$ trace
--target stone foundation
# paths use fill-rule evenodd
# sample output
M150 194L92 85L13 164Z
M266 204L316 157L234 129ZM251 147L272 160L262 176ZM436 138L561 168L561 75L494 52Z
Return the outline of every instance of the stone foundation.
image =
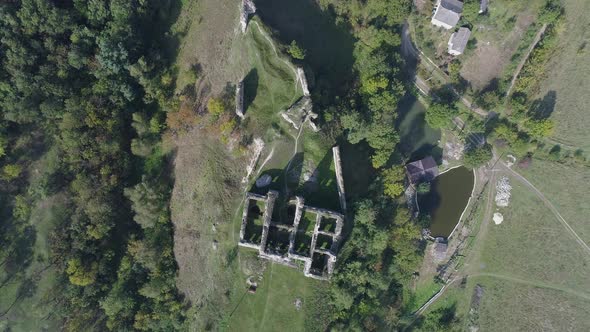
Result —
M327 281L334 269L340 244L344 218L342 214L330 210L306 206L302 197L297 196L289 202L289 206L295 206L295 212L292 223L282 224L272 220L272 215L275 202L279 194L272 190L265 196L250 193L246 194L240 234L239 245L245 247L258 250L260 257L278 263L297 268L297 261L304 263L304 276ZM248 220L250 203L252 200L264 202L263 222L260 243L253 243L248 241L245 236ZM300 229L302 216L307 212L315 215L315 220L310 247L306 254L297 252L295 247L298 234L306 235L306 229ZM269 247L269 232L271 227L289 233L288 240L288 248L286 253L282 254ZM319 235L331 239L332 243L328 249L317 248ZM322 222L328 219L335 221L334 230L321 230ZM323 267L314 267L314 258L319 258L323 256L324 262Z

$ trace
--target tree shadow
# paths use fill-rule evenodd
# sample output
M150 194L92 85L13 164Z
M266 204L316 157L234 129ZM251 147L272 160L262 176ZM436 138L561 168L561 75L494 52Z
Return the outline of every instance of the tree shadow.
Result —
M445 84L438 88L432 89L431 88L430 94L433 99L441 103L446 104L452 104L459 100L459 97L454 93L452 84Z
M350 32L349 26L342 22L336 22L335 16L331 10L322 10L316 1L310 0L256 0L257 13L264 22L274 30L277 38L284 44L289 44L294 40L307 51L304 62L311 67L315 77L308 77L309 84L314 87L314 103L324 106L332 103L335 96L343 95L347 92L353 77L353 65L354 61L353 54L355 39Z
M259 83L259 77L257 69L253 68L244 78L243 83L244 94L243 98L243 111L245 115L249 108L257 96L257 92Z
M307 205L314 206L320 208L324 208L336 211L341 211L339 203L335 171L332 169L333 159L332 149L329 149L320 162L316 165L311 175L312 179L305 181L302 185L298 187L296 193L305 198Z
M532 102L531 106L529 110L528 115L534 119L541 120L549 118L555 109L557 97L556 91L550 90L542 99L538 99Z
M417 160L431 155L440 163L442 159L442 149L437 145L441 135L440 131L429 127L425 120L426 110L421 103L413 96L408 94L401 101L396 112L398 116L395 123L396 128L400 135L400 142L397 150L401 152L403 159Z

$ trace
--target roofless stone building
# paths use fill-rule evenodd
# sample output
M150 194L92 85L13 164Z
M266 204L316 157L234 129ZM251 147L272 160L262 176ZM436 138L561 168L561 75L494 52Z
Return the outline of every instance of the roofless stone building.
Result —
M288 202L286 223L278 220L279 213L275 210L275 203L279 195L277 191L270 190L266 196L250 193L246 194L240 234L239 246L250 248L258 250L260 257L285 265L296 267L298 262L303 263L304 276L324 280L330 277L334 269L341 240L344 216L336 212L305 205L302 197L297 196ZM314 220L309 220L312 215Z

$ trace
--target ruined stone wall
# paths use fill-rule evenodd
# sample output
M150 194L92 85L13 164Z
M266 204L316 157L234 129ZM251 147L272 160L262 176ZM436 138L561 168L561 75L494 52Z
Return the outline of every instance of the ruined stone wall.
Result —
M342 168L340 155L339 146L336 146L332 148L333 154L333 158L335 166L335 170L337 182L338 192L341 208L343 213L346 213L347 208L346 206L346 202L344 184Z
M236 86L235 100L235 104L236 108L235 111L236 115L242 119L244 119L244 108L243 110L244 104L244 88L243 90L244 83L242 79Z
M297 69L297 77L299 82L300 82L304 95L305 96L310 96L310 94L306 77L303 68L299 67Z

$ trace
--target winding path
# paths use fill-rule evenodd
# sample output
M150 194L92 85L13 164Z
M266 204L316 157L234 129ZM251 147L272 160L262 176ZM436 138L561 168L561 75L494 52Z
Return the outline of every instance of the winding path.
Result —
M503 170L507 171L519 180L536 193L536 194L552 212L555 216L566 228L570 232L581 247L586 250L589 255L590 253L590 248L574 230L567 222L555 207L545 196L545 195L523 176L518 173L507 166L502 162L501 163Z
M408 59L427 62L433 69L439 73L446 83L450 83L451 81L450 77L444 72L427 56L413 44L409 30L409 25L406 20L402 30L401 53ZM473 103L459 93L455 88L451 87L452 92L460 99L463 104L473 112L483 117L488 117L489 112L478 107L474 107ZM426 94L429 94L431 89L427 82L416 73L414 79L414 83L419 90Z
M548 25L547 24L543 24L543 25L535 37L535 38L530 46L528 51L519 64L514 74L509 87L506 94L506 97L509 97L513 87L514 86L519 75L527 60L544 33Z

